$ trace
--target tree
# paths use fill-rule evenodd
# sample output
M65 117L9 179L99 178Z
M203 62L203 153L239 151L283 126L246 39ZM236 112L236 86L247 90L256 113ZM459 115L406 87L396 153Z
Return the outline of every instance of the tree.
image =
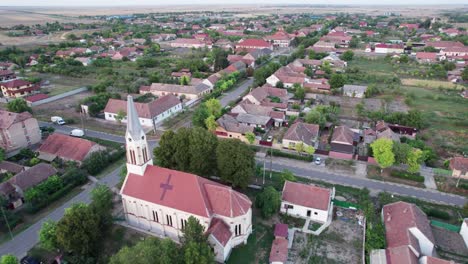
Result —
M173 154L176 151L174 141L175 133L171 130L167 130L169 131L165 131L161 137L158 147L154 148L153 152L154 164L162 167L171 168L175 168L175 162Z
M95 254L99 248L98 244L101 238L101 233L99 223L99 217L89 206L82 203L74 204L69 208L65 210L65 215L58 223L56 229L57 239L58 245L66 251L71 251L78 255L89 256Z
M26 101L24 99L20 98L17 98L7 103L7 107L8 111L17 113L21 113L26 111L32 113L32 111L31 107L28 106Z
M412 147L407 144L398 142L393 142L392 151L394 153L395 159L395 164L405 164L407 161L407 157L409 153L412 149Z
M336 89L344 86L346 79L344 75L343 74L335 73L333 74L332 74L329 82L330 86L332 89Z
M377 162L380 166L381 168L385 168L389 167L393 165L395 161L395 159L394 155L392 151L393 141L390 139L384 138L380 138L373 142L371 145L372 150L375 158Z
M205 105L210 116L211 115L212 115L216 118L220 116L222 107L220 102L218 99L212 98L205 102Z
M304 145L301 141L299 144L298 142L295 146L296 151L300 154L304 151Z
M190 130L189 140L189 144L190 162L189 171L195 174L207 177L213 175L214 171L216 167L216 149L218 140L216 136L212 133L202 128L194 128Z
M408 171L412 173L415 173L419 171L421 162L422 162L423 158L423 151L419 149L414 149L408 153L407 159Z
M214 255L208 243L204 228L200 223L199 220L192 216L191 215L188 219L186 224L182 231L183 233L182 242L182 246L184 253L184 259L186 264L196 264L200 263L203 264L214 263Z
M276 88L284 88L284 83L282 81L278 81L276 84Z
M192 122L195 127L199 127L206 128L205 121L210 115L204 103L203 103L197 108L196 108L193 114L192 118Z
M181 76L180 81L180 85L189 85L190 83L190 77L186 75L182 75L184 76Z
M58 247L56 231L57 225L57 223L49 219L45 222L42 225L41 229L39 233L39 240L41 244L41 247L51 251L57 248Z
M7 255L3 255L0 260L0 264L18 264L18 260L14 255L8 254Z
M251 132L247 132L245 135L246 138L250 144L253 144L255 141L255 134Z
M91 209L99 216L100 226L101 230L106 230L112 223L113 196L113 194L109 187L102 184L98 184L91 192L91 198L92 202L90 204Z
M325 116L315 109L310 111L306 114L304 120L305 118L306 123L317 124L321 127L323 128L324 127L326 123L326 119Z
M340 57L342 60L346 61L350 61L352 60L354 56L354 52L352 50L348 50L344 52Z
M272 186L268 186L259 194L257 196L255 200L256 207L260 209L261 213L264 218L268 218L275 214L280 209L281 203L281 197L278 191L275 190Z
M119 109L115 118L118 122L118 123L122 123L121 122L127 115L125 111L121 109L120 110Z
M118 253L111 257L110 264L126 264L130 263L135 264L145 264L149 263L160 264L164 264L181 263L181 252L179 246L169 238L161 239L150 237L144 240L139 242L131 247L126 246L120 249Z
M350 41L349 46L351 48L357 48L359 44L359 39L355 36L354 35Z
M302 102L305 98L305 89L301 86L299 86L295 88L294 95L295 98L300 100Z
M280 174L281 182L281 187L286 181L295 182L296 180L296 178L294 174L290 171L286 169Z
M313 155L315 152L315 148L312 146L306 146L305 148L305 152L310 155Z
M211 131L215 131L218 125L216 121L216 119L214 115L210 115L205 121L205 125L208 130Z
M235 139L228 139L224 140L219 140L216 152L218 172L223 182L229 183L236 187L246 188L249 183L251 176L253 176L255 172L255 167L254 152L244 143Z

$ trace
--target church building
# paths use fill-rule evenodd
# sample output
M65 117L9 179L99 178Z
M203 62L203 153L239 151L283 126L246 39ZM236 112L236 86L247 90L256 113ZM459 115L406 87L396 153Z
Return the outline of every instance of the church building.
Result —
M232 190L232 188L193 174L154 166L145 134L141 127L132 97L128 95L127 106L127 123L126 140L127 162L127 175L121 191L124 212L127 223L134 228L146 231L160 237L169 237L177 242L183 235L182 231L190 216L196 217L209 235L208 240L214 250L216 261L223 262L228 258L233 248L241 244L245 244L252 231L252 203L246 195Z

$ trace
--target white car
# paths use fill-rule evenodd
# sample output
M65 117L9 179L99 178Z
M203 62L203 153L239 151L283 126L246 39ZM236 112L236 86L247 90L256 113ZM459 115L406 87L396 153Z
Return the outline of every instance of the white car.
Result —
M80 129L74 129L70 132L70 136L79 137L83 137L84 135L84 131Z
M322 161L320 157L316 157L314 160L314 162L316 165L320 165Z
M272 136L268 136L267 141L268 142L272 142L273 138Z

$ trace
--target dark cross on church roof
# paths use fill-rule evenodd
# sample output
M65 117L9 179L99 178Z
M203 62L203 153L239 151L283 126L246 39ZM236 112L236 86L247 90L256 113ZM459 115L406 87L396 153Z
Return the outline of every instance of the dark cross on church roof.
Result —
M162 194L161 195L160 200L163 200L166 193L166 191L174 189L173 188L173 186L169 184L172 175L170 174L169 173L166 183L162 183L160 184L160 188L164 189L163 190Z

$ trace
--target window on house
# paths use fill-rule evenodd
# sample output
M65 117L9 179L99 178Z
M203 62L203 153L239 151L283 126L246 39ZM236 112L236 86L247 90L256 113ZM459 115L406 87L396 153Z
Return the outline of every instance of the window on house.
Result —
M318 215L318 212L314 212L314 215Z
M167 224L168 226L172 226L172 216L168 215L166 215Z
M159 222L158 213L155 211L153 211L153 221L158 222Z
M286 204L285 207L287 209L293 209L294 208L293 205Z
M187 224L187 220L181 219L181 229L185 229L185 228Z
M242 234L241 225L242 224L239 224L235 226L235 234L236 236L240 236Z

